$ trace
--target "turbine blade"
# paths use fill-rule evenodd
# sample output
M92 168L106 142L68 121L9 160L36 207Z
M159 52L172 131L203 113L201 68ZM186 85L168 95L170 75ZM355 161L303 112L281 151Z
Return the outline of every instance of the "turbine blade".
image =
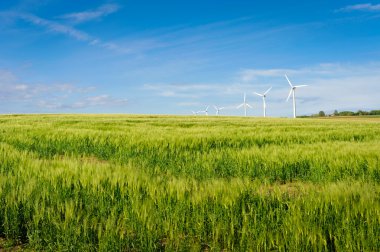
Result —
M223 108L225 107L221 107L221 108L218 109L220 110L225 109Z
M262 94L260 94L256 92L253 93L259 96L265 96Z
M244 103L243 103L239 105L238 104L237 109L238 109L242 107L243 105L244 107Z
M285 75L285 76L290 86L293 87L293 86L290 81L286 74Z
M265 95L273 88L271 87L263 94Z
M291 96L291 95L293 91L293 89L290 89L289 95L288 96L286 100L287 102Z
M309 85L296 85L298 86L293 86L297 88L300 87L305 87Z
M250 104L246 104L246 106L252 109L253 108Z

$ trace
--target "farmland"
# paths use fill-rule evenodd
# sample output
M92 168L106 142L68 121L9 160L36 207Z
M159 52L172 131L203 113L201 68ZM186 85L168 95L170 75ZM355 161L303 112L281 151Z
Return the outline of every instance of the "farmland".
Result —
M87 115L4 115L0 117L0 237L16 244L25 244L34 250L61 251L219 251L223 250L252 251L262 250L291 251L380 251L380 118L330 119L265 119L240 117Z

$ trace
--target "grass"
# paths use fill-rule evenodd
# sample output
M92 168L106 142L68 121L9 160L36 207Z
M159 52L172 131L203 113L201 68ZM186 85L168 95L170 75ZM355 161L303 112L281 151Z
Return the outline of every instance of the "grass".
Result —
M330 251L380 251L380 151L380 119L372 118L354 119L270 119L223 117L130 116L118 115L17 115L13 116L0 116L0 236L14 242L26 244L36 250L59 251L175 251L225 250Z

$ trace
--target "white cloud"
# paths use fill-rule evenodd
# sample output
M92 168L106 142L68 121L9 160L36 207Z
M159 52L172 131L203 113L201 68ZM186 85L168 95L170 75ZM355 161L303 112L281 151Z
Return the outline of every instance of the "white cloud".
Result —
M84 32L78 30L69 26L65 25L55 22L49 20L43 19L37 16L31 14L17 13L13 13L14 16L22 19L35 25L44 27L48 29L48 30L52 32L59 33L69 36L77 40L84 41L91 41L93 40L90 35Z
M170 84L159 83L157 84L145 84L143 87L144 90L147 90L155 92L155 94L159 96L167 97L180 98L178 97L187 98L192 98L201 97L203 93L207 93L211 91L213 89L217 87L217 84L195 84L191 83L191 84L182 83Z
M78 87L74 85L65 83L63 84L53 84L49 85L45 84L29 84L23 83L12 73L8 71L0 70L0 96L3 101L23 101L32 99L40 97L52 96L57 97L66 97L71 94L86 94L94 90L94 87Z
M102 48L120 53L130 53L131 51L129 48L120 46L112 42L103 41L102 39L92 36L85 32L72 27L68 25L63 24L53 21L41 18L35 15L27 13L11 12L0 12L1 16L4 17L23 20L37 26L45 28L49 32L60 34L67 36L79 41L86 42L88 45L95 46Z
M119 6L115 4L106 4L101 6L94 10L90 10L81 12L78 12L66 14L62 16L61 17L67 20L71 21L75 23L79 23L88 21L100 18L106 16L115 12L119 10Z
M262 116L262 99L252 92L263 92L273 86L267 97L268 115L273 116L290 116L292 112L292 103L285 101L289 91L289 86L284 76L285 72L294 85L306 84L310 86L297 89L298 115L316 113L321 110L331 112L335 109L341 110L346 109L354 110L365 109L378 109L380 105L380 63L370 63L358 65L354 64L330 63L324 63L308 67L288 69L284 68L262 69L246 69L237 73L234 81L222 83L212 83L152 84L143 86L145 91L151 91L154 95L172 98L177 106L190 106L196 107L215 104L226 107L224 114L239 114L235 106L242 101L243 92L247 92L247 101L255 107L249 113L253 115Z
M94 86L82 87L67 83L59 84L36 84L22 83L12 72L3 70L0 69L0 99L2 112L13 108L9 107L5 107L13 103L23 104L32 110L34 109L41 108L51 110L74 109L84 109L89 107L104 106L109 107L123 105L127 104L127 100L113 97L107 94L94 95L90 95L96 91Z
M115 98L109 95L99 95L97 96L93 96L87 97L81 101L77 102L72 105L73 108L80 108L92 106L113 106L124 105L128 103L128 101L127 99L123 99Z
M201 103L199 102L180 102L176 104L179 106L188 107L202 106L201 105Z
M109 95L103 95L85 97L77 101L72 103L63 101L59 99L55 99L43 100L38 101L37 105L42 108L59 110L66 109L72 110L73 109L82 109L92 107L97 107L102 106L100 107L108 106L106 107L119 106L126 105L129 101L126 99L122 99L113 97Z
M16 80L17 79L15 75L11 72L7 70L4 70L0 69L0 84L6 82L11 82Z
M380 101L379 97L380 89L380 63L369 63L361 65L329 63L305 68L293 69L248 69L241 72L239 76L242 81L251 81L252 85L263 89L264 85L258 84L269 80L274 87L270 94L274 99L275 106L281 111L281 104L285 105L282 100L285 98L289 88L283 75L286 73L294 84L308 84L309 86L299 90L297 98L297 102L302 104L302 113L309 113L317 112L321 109L331 111L335 109L371 109L380 107Z
M364 3L365 4L361 4L351 5L341 8L340 11L380 11L380 4Z
M62 108L62 103L58 102L47 101L45 100L42 100L38 101L36 105L41 108L43 108L51 110L58 109Z
M15 90L22 91L26 91L28 88L28 86L24 84L19 84L21 85L17 85L13 88L15 88Z
M67 109L71 110L76 109L85 109L91 107L109 107L120 106L128 104L128 100L114 97L109 95L103 94L103 95L84 97L85 98L79 97L75 99L78 101L71 102L67 99L60 99L52 98L38 101L37 104L38 107L49 109L63 110Z
M361 73L365 71L366 68L361 67L356 65L344 65L337 63L324 63L314 66L295 69L290 68L270 69L246 69L242 70L239 74L239 80L243 82L250 82L258 79L261 77L265 77L269 78L276 77L280 77L278 76L284 77L285 74L290 75L294 75L298 76L302 75L325 76L343 76L349 73L355 74L355 72Z

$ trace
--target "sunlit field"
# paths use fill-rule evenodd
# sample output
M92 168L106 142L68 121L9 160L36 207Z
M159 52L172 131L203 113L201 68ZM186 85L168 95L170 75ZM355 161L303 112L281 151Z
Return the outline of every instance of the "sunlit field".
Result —
M18 116L2 115L0 121L0 237L9 243L22 244L34 250L55 251L262 251L380 251L380 118L298 119L266 119L237 117L93 115L32 115Z

